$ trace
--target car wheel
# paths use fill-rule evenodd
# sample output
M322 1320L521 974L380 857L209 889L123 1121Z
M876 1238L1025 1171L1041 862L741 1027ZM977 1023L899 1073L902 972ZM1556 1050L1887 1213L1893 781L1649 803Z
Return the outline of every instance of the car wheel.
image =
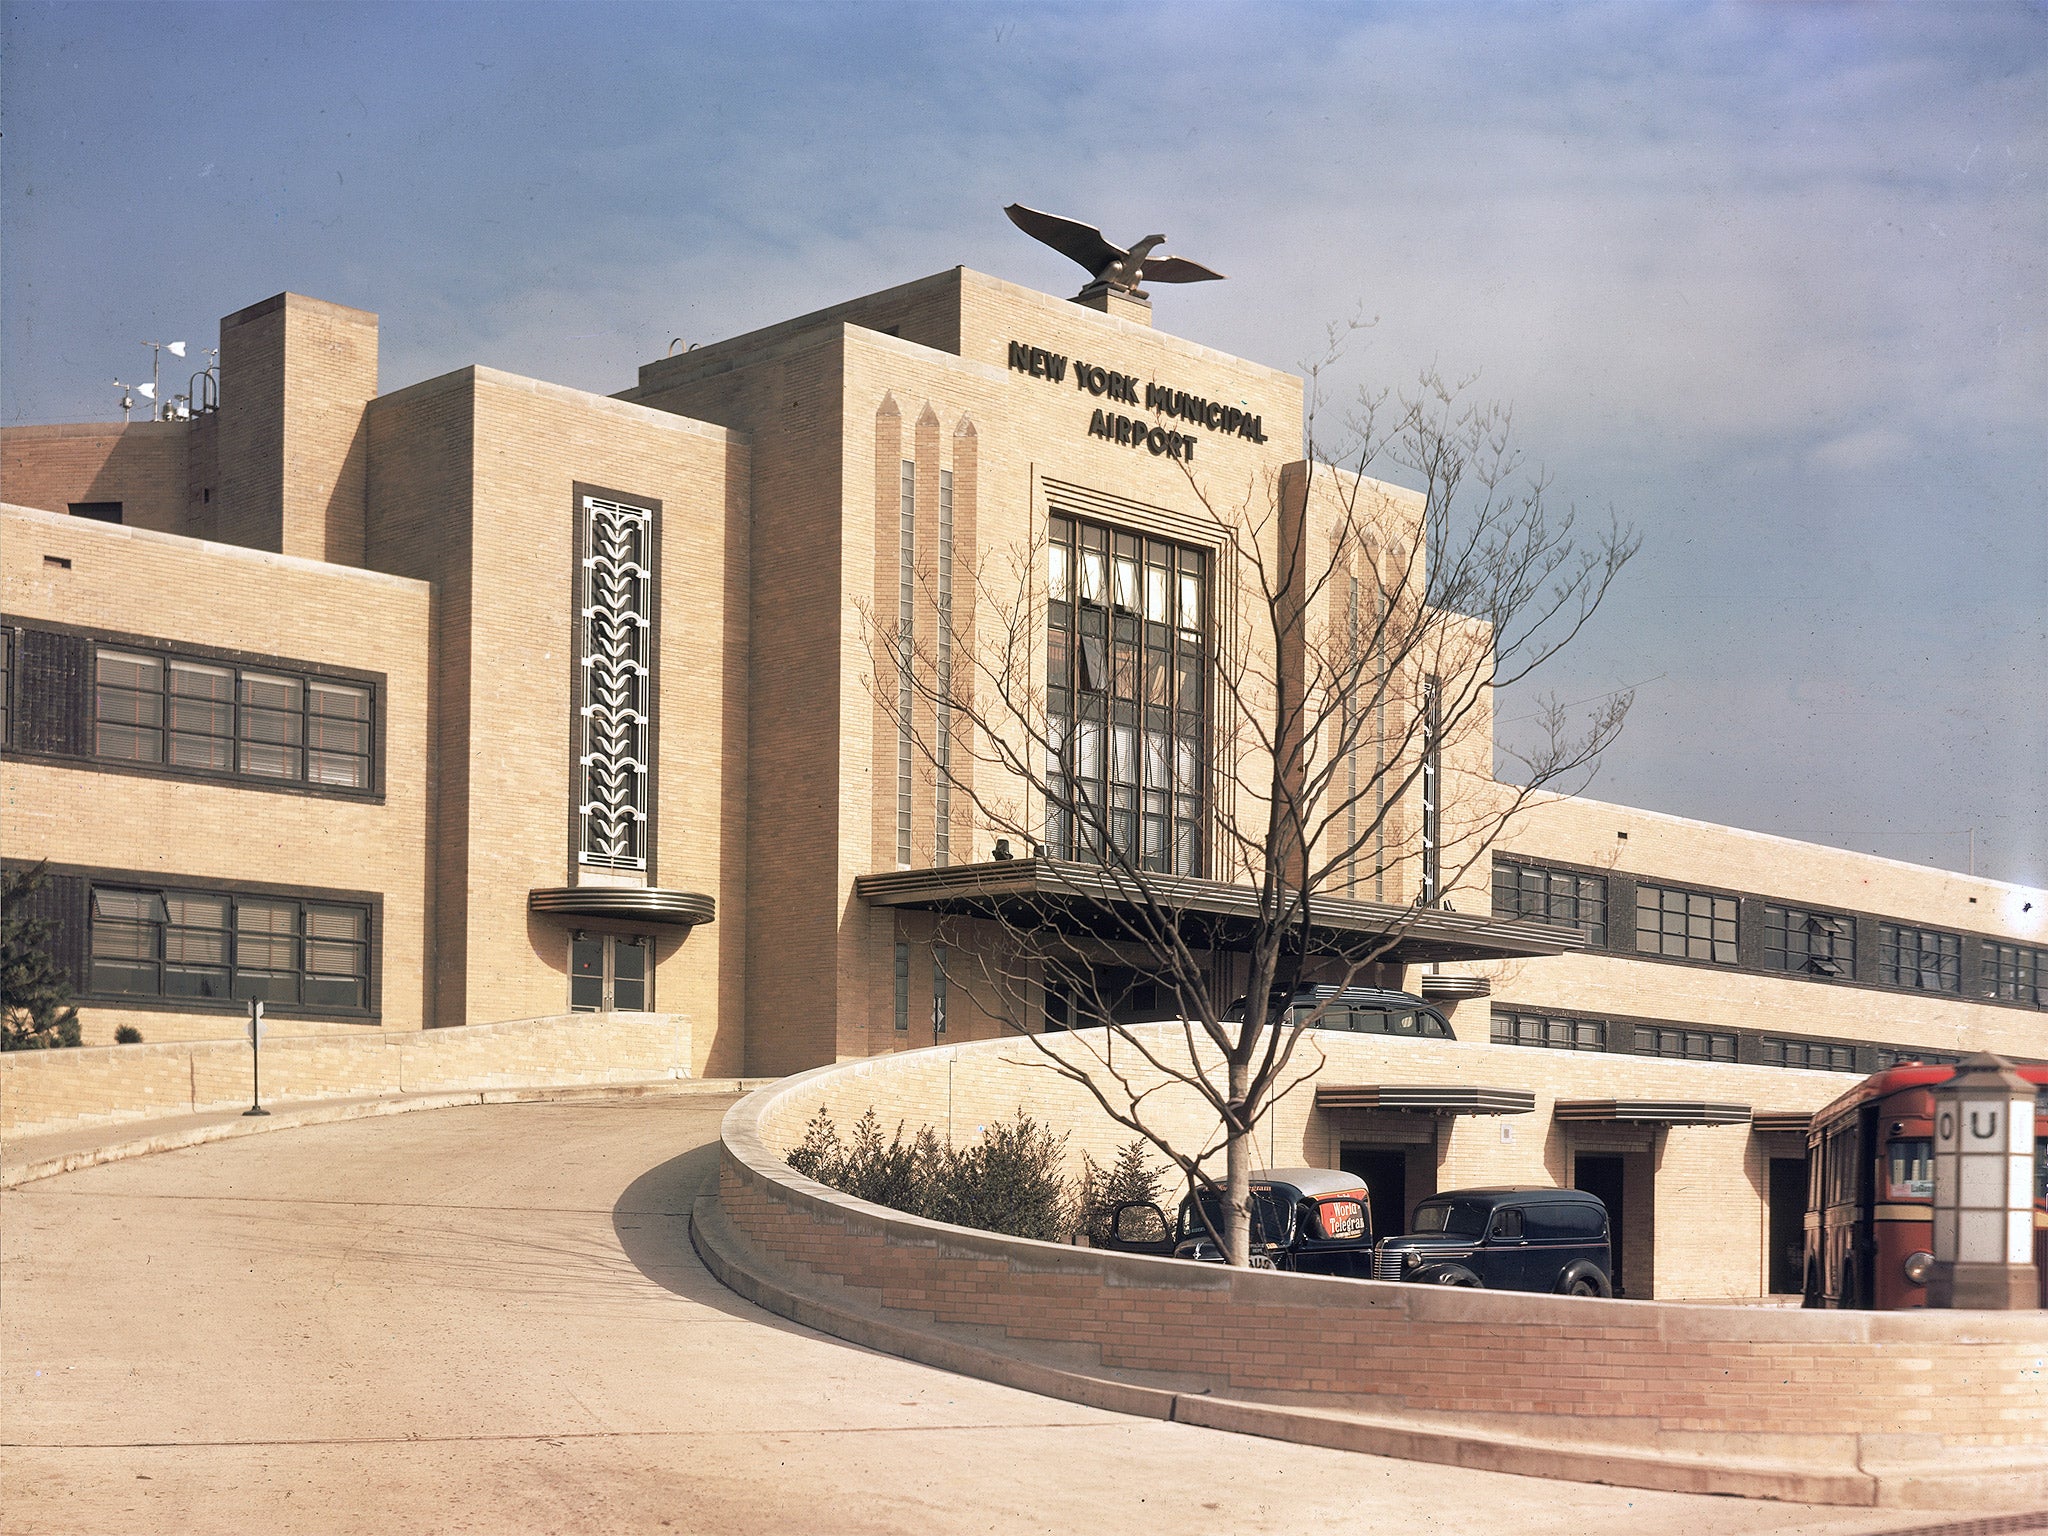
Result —
M1461 1268L1449 1268L1434 1276L1435 1284L1464 1288L1483 1288L1483 1284L1477 1275L1469 1270Z
M1588 1261L1571 1266L1563 1275L1557 1288L1561 1294L1578 1297L1609 1298L1613 1295L1610 1279L1596 1266Z

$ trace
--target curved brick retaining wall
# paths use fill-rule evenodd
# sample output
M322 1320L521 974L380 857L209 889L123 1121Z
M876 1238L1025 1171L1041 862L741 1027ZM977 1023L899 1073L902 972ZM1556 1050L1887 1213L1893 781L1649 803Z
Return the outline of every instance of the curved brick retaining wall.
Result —
M863 1204L794 1174L781 1158L818 1104L872 1103L890 1120L942 1099L989 1113L983 1082L1014 1085L1015 1043L995 1041L818 1070L754 1094L729 1113L724 1130L719 1198L698 1209L698 1243L720 1276L763 1304L835 1333L945 1366L1123 1410L1408 1457L1630 1485L1860 1504L1985 1505L2048 1498L2048 1313L1844 1313L1557 1298L1228 1270L968 1232Z

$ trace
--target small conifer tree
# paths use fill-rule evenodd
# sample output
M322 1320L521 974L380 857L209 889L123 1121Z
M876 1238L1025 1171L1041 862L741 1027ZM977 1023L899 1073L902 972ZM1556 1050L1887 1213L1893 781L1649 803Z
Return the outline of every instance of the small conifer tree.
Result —
M36 912L33 898L47 878L44 864L0 872L0 1009L4 1009L4 1020L0 1020L0 1050L37 1049L79 1045L81 1034L70 981L56 961L50 946L50 924Z

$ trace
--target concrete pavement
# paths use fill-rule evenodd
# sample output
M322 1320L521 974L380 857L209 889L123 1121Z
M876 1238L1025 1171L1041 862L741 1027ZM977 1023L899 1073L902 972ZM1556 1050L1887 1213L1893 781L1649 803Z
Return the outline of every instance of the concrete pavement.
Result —
M1814 1509L1578 1485L1368 1457L1099 1412L932 1370L817 1335L753 1308L716 1284L690 1249L687 1212L714 1174L717 1121L731 1100L698 1095L476 1106L317 1125L80 1170L0 1193L0 1532L73 1532L1020 1532L1113 1529L1126 1534L1422 1528L1441 1533L1882 1532L1939 1526L1938 1515Z

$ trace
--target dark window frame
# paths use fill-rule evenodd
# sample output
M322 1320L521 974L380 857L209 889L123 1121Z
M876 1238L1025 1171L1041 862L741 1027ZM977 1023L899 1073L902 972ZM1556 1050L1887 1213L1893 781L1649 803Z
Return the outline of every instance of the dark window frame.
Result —
M1607 948L1609 928L1609 886L1606 876L1498 854L1492 858L1492 904L1494 916L1557 923L1578 928L1587 938L1588 947ZM1571 889L1559 889L1567 881ZM1542 889L1531 889L1539 881Z
M98 892L127 891L166 897L225 898L229 904L229 922L233 925L241 903L293 903L299 909L295 932L291 937L298 947L297 973L302 983L306 975L307 942L360 944L363 960L363 1007L263 998L266 1012L296 1019L370 1024L380 1020L383 943L383 897L380 893L162 874L152 872L50 865L50 873L79 879L83 900L77 1001L83 1006L157 1012L246 1014L250 997L235 995L234 976L238 970L254 974L278 968L238 966L239 929L228 929L229 996L217 997L105 990L96 983L94 934ZM308 907L357 910L365 915L361 940L339 940L308 935L305 914ZM161 941L149 963L168 966Z
M1857 953L1855 917L1842 913L1766 900L1762 905L1761 944L1760 953L1763 970L1826 980L1855 980Z
M1980 941L1980 988L1987 999L2037 1009L2048 1008L2048 950L1986 937Z
M9 723L18 726L22 704L21 664L28 634L39 633L83 644L82 672L75 682L76 694L61 702L77 734L64 747L7 745L11 756L22 761L53 764L93 772L215 785L241 790L374 804L385 802L389 678L382 672L289 657L10 615L0 619L13 635L16 664ZM97 656L101 649L147 653L168 663L174 660L260 673L289 674L309 681L367 688L369 694L369 784L361 788L314 783L310 781L98 756L96 749Z
M1048 512L1046 680L1047 713L1058 762L1048 765L1044 845L1054 858L1096 860L1106 855L1095 843L1098 833L1140 869L1199 876L1208 865L1214 743L1212 730L1217 550L1169 534L1122 524L1055 503Z
M1635 1031L1633 1055L1709 1063L1734 1064L1739 1060L1739 1032L1691 1026L1651 1026L1637 1025Z
M1881 986L1962 998L1962 936L1958 933L1906 923L1879 922L1875 977ZM1935 978L1932 986L1925 979L1931 974ZM1933 961L1931 970L1926 961L1931 954Z
M1664 959L1677 959L1723 967L1740 968L1740 898L1730 894L1684 885L1638 879L1635 883L1636 906L1633 929L1637 953ZM1701 915L1693 910L1694 901L1708 902L1705 955L1692 952L1692 946L1701 940L1690 930ZM1658 920L1653 931L1657 947L1645 948L1644 902L1651 901ZM1685 898L1684 911L1673 911L1668 904L1669 897ZM1727 938L1720 937L1721 905L1726 904ZM1673 933L1669 919L1682 918L1682 926ZM1676 952L1667 947L1674 940L1685 946Z
M1610 1049L1610 1032L1607 1020L1545 1011L1497 1007L1491 1012L1489 1038L1492 1044L1530 1048L1607 1053Z
M1858 1071L1854 1045L1829 1040L1774 1036L1765 1036L1760 1041L1760 1052L1765 1066L1795 1069L1852 1072Z

